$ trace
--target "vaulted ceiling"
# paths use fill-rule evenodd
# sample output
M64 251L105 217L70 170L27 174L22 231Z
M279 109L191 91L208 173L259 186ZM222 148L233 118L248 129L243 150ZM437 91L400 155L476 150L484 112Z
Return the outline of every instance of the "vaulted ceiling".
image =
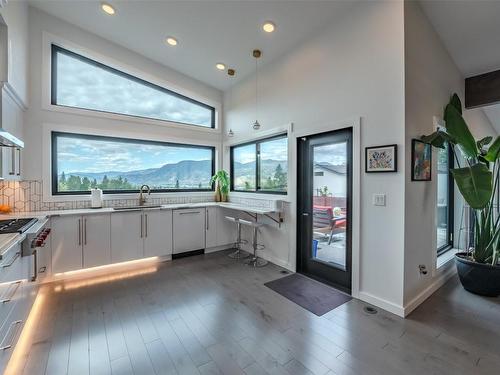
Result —
M285 53L333 20L342 16L353 3L341 1L315 1L311 0L293 1L173 1L107 0L115 8L116 14L112 16L106 15L100 8L101 2L92 0L56 0L30 0L31 5L147 57L219 89L224 90L234 83L253 72L255 68L255 62L251 54L253 49L258 48L264 52L260 64L265 64ZM236 70L236 77L232 79L214 67L219 61ZM270 34L263 31L261 27L266 20L272 20L276 25L276 31ZM167 36L173 36L178 39L179 44L175 47L166 46L164 41Z
M421 4L424 11L442 40L457 65L465 77L468 77L500 69L500 1L483 1L479 0L453 1L421 0ZM482 108L495 128L500 134L500 104Z

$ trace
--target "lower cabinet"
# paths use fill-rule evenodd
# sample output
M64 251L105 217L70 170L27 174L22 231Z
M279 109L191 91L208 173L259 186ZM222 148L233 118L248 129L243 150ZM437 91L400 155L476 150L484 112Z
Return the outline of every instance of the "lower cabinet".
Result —
M111 259L112 263L127 261L138 259L143 256L143 222L142 211L129 211L125 212L116 212L111 215Z
M217 221L218 207L212 206L206 207L206 220L205 224L206 229L205 244L205 248L210 248L218 246L217 237L217 226L218 228Z
M127 261L148 257L161 256L172 254L172 210L145 210L143 211L133 211L114 213L111 216L111 259L112 263Z
M55 273L65 272L84 268L97 266L110 263L111 259L110 232L110 214L98 214L94 215L74 216L71 215L51 217L52 257L52 272Z
M205 248L205 230L206 232L205 221L206 209L203 207L198 209L181 209L173 211L173 254L175 254L203 249Z
M144 257L163 256L172 254L172 210L152 210L143 212L144 232L143 238L144 240Z

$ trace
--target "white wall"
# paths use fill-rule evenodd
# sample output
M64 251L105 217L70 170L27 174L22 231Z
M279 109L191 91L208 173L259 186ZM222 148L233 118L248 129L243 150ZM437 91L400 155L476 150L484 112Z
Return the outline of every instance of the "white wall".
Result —
M283 57L263 67L259 72L259 120L263 131L292 122L296 131L303 132L320 124L333 125L341 120L358 116L362 117L361 134L361 146L393 144L404 145L404 84L403 5L399 2L364 2L354 5L348 14L343 14L341 18L333 19L327 28ZM361 211L360 298L367 300L394 311L402 306L403 293L404 211L404 163L400 163L399 172L384 174L361 174ZM257 133L250 127L254 119L254 81L251 77L225 93L226 132L230 127L235 133L235 137L250 137ZM295 243L289 244L289 238L294 238L296 229L292 224L285 229L264 231L263 239L271 255L295 269ZM387 197L387 207L376 207L371 204L373 193L385 193ZM294 223L296 214L292 210L286 213L293 216L286 221ZM295 198L292 194L288 198L294 208ZM267 57L264 49L262 60Z
M43 45L47 33L63 39L84 49L122 63L126 66L155 78L159 81L171 82L186 92L192 92L215 103L222 103L222 93L218 90L152 61L140 55L32 7L29 10L30 70L30 103L25 130L24 178L33 180L48 179L48 175L43 173L49 145L43 141L47 136L47 124L71 131L83 131L111 135L158 140L220 144L220 133L197 131L196 128L187 126L182 128L159 125L157 121L137 120L131 118L126 120L110 116L94 116L70 113L46 109L44 86L43 77L48 77L43 57L45 52Z
M416 1L406 1L405 6L405 98L406 115L405 140L406 147L405 164L410 166L411 152L411 139L434 131L433 116L442 118L443 108L447 104L452 93L457 92L463 100L464 79ZM439 285L444 281L444 275L453 271L453 262L439 270L435 270L436 258L436 239L435 235L437 182L436 163L436 151L433 152L433 182L411 182L410 167L406 170L405 205L405 257L404 268L405 274L404 301L407 313L421 302ZM466 111L464 115L475 137L479 138L489 135L496 136L496 132L481 109ZM429 272L427 276L421 276L418 271L418 264L426 265ZM456 222L458 221L462 203L457 199L456 206Z
M29 62L28 53L28 6L26 1L21 0L17 1L9 1L4 7L0 8L0 14L8 28L8 81L12 86L21 100L27 105L28 101L29 82L28 81L28 66Z

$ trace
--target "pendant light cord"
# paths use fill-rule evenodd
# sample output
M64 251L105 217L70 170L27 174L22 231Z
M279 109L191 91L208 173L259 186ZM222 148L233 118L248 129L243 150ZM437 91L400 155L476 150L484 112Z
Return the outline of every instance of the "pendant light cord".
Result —
M256 56L255 61L256 72L255 87L255 118L257 122L258 120L258 59Z

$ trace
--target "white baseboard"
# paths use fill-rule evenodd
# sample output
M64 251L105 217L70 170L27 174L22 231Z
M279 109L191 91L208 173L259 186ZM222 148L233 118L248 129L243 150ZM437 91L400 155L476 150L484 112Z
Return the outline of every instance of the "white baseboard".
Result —
M437 290L447 282L452 276L456 274L456 267L452 266L442 270L444 271L436 276L435 280L426 288L408 303L404 307L404 317L408 316L413 310L414 310L428 298Z
M392 302L382 299L371 294L366 292L360 291L358 295L358 298L363 301L369 303L401 317L404 317L404 307L396 304Z

